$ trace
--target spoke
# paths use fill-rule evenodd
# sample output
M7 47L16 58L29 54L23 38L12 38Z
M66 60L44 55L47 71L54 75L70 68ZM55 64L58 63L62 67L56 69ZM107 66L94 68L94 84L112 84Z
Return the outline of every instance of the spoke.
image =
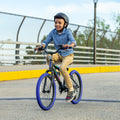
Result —
M41 101L44 106L48 107L52 101L53 95L54 94L53 91L53 87L52 82L48 76L47 76L44 78L43 79L41 82L40 91L40 95Z
M78 75L75 73L74 72L71 76L72 81L73 85L74 88L76 92L76 96L74 100L77 101L79 98L81 89L80 91L80 84Z

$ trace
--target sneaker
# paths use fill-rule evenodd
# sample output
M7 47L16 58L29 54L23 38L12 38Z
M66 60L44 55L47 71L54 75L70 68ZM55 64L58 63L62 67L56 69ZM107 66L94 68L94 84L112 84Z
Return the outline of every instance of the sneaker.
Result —
M74 99L76 95L75 91L71 91L67 93L66 101L69 102L70 102Z

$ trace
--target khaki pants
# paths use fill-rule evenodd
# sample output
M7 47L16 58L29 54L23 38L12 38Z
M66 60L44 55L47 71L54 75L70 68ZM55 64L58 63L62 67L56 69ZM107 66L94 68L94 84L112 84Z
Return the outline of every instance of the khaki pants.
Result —
M65 57L63 57L57 53L55 55L54 53L52 59L53 63L57 62L61 62L60 69L61 72L63 77L64 77L65 81L66 84L68 89L70 90L68 91L73 91L73 86L68 72L66 68L69 67L67 66L73 62L73 58L74 56L75 55L71 54ZM49 60L47 55L47 61L49 64Z

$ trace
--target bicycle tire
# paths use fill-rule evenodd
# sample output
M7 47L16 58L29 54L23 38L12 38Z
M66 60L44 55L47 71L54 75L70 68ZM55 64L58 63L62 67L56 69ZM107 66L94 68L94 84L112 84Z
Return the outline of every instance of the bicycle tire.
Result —
M56 97L56 86L55 81L51 79L50 74L46 73L42 74L38 80L36 87L36 98L39 105L43 110L48 110L52 108L54 104ZM50 98L47 98L49 93L53 93L52 94ZM43 82L43 87L42 85Z
M71 103L76 104L80 102L82 96L83 88L82 80L80 75L76 70L72 70L70 73L71 78L73 85L74 88L76 92L76 96L71 102ZM75 78L76 76L76 80ZM76 86L76 84L77 84L77 85Z

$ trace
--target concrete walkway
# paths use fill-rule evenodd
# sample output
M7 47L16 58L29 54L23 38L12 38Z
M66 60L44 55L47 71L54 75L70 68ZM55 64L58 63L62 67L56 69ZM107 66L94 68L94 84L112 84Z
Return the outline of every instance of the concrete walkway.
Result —
M55 103L52 109L48 111L45 111L41 110L37 103L35 95L36 89L36 85L38 78L22 80L0 82L0 120L119 120L120 118L120 72L112 72L110 73L103 73L85 74L81 74L81 75L83 82L83 93L82 100L79 104L75 105L74 105L70 103L66 103L65 98L66 94L59 95L57 92L57 98Z
M46 63L45 65L21 65L7 66L0 66L0 72L4 72L13 71L20 71L29 70L33 70L46 69L49 67ZM97 64L96 65L90 64L73 64L68 66L70 67L68 68L76 67L74 68L83 67L91 67L104 66L113 66L111 65L103 65L105 64L101 65Z

